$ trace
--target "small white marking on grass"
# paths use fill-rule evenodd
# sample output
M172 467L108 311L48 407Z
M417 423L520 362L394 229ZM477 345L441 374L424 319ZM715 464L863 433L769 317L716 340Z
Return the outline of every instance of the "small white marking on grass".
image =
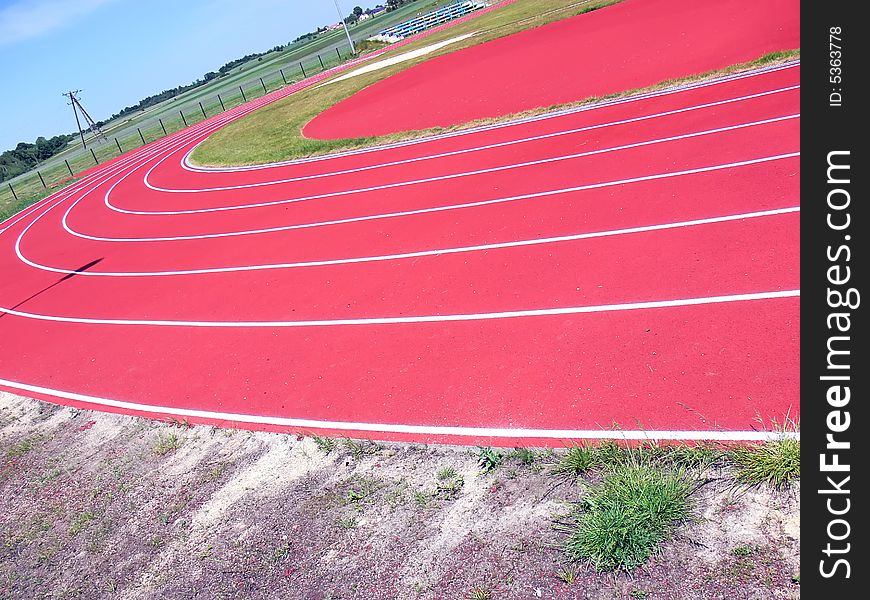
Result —
M411 51L399 54L392 57L368 64L334 79L331 79L317 86L321 87L325 86L371 72L379 70L429 54L449 45L473 36L478 32L469 33L436 43Z

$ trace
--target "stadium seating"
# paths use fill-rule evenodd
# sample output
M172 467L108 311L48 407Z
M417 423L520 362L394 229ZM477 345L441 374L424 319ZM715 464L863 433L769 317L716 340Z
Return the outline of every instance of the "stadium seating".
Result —
M457 0L434 11L416 17L407 21L389 27L367 39L392 43L452 20L458 18L490 5L486 2L469 0L461 1Z

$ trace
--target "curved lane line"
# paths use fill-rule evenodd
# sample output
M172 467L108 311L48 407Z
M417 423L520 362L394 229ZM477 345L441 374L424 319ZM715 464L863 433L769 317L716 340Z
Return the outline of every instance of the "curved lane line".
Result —
M799 205L783 208L660 224L542 238L532 238L514 241L444 248L389 254L285 263L278 263L166 271L77 271L45 265L26 258L19 252L19 257L27 264L38 269L58 273L97 277L136 277L188 275L263 270L329 266L387 261L512 248L650 232L787 214L801 211Z
M492 199L478 201L372 215L265 228L206 234L179 236L124 238L109 238L80 233L69 227L67 220L70 208L62 220L62 225L67 232L74 236L95 241L134 242L172 241L206 239L250 235L337 225L381 219L394 218L475 207L549 196L656 180L722 170L791 158L800 156L800 151L788 153L684 170L609 181Z
M0 385L20 391L51 396L88 404L156 415L171 415L212 420L303 429L326 429L330 430L427 435L554 439L608 439L634 441L674 440L679 441L767 441L777 439L800 439L800 432L701 430L615 430L611 429L589 430L471 427L335 421L331 421L222 412L144 404L104 398L0 379Z
M188 214L250 208L365 192L381 190L498 172L531 166L535 166L642 147L733 131L799 118L800 114L796 113L751 122L688 133L615 146L579 153L574 153L531 161L526 161L493 167L393 183L341 191L326 194L307 196L263 203L217 207L202 209L192 209L184 211L134 211L121 208L111 204L108 192L105 198L106 207L121 213L146 215L159 214ZM288 182L283 180L276 181L186 190L175 190L163 189L158 191L170 193L193 193L247 189L279 184Z
M794 85L763 92L661 112L636 117L532 136L433 154L352 168L268 181L255 184L245 184L238 187L254 187L262 185L271 185L324 178L357 173L389 167L460 155L548 139L600 129L639 122L749 100L800 89L800 85ZM238 189L234 187L204 188L164 188L150 183L149 178L151 173L170 157L169 154L149 169L143 180L146 187L155 191L172 193L195 192L204 192L223 189Z
M489 320L525 317L583 314L678 307L786 298L800 296L800 289L670 300L649 301L613 304L505 311L486 313L357 318L353 319L332 319L285 321L204 321L182 320L114 319L57 316L20 311L0 306L0 312L24 318L45 321L82 324L136 326L227 328L249 328L270 327L275 328L368 325L382 325Z

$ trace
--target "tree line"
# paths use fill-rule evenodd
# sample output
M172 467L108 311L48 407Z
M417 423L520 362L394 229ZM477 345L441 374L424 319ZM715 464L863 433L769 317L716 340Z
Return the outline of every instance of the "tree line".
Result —
M41 162L62 150L75 136L71 134L61 134L48 139L41 136L36 139L35 143L20 142L14 149L8 150L0 154L0 182L13 178L35 167Z

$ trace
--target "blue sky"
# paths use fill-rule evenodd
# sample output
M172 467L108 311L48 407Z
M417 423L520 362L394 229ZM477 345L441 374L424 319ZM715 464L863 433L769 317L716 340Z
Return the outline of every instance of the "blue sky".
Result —
M0 98L0 153L22 141L32 142L40 135L47 137L76 130L73 115L61 93L71 89L83 89L79 97L87 110L98 121L151 94L189 82L235 58L291 41L298 35L339 19L332 0L0 0L0 67L3 71ZM359 1L340 0L341 9L347 14Z

